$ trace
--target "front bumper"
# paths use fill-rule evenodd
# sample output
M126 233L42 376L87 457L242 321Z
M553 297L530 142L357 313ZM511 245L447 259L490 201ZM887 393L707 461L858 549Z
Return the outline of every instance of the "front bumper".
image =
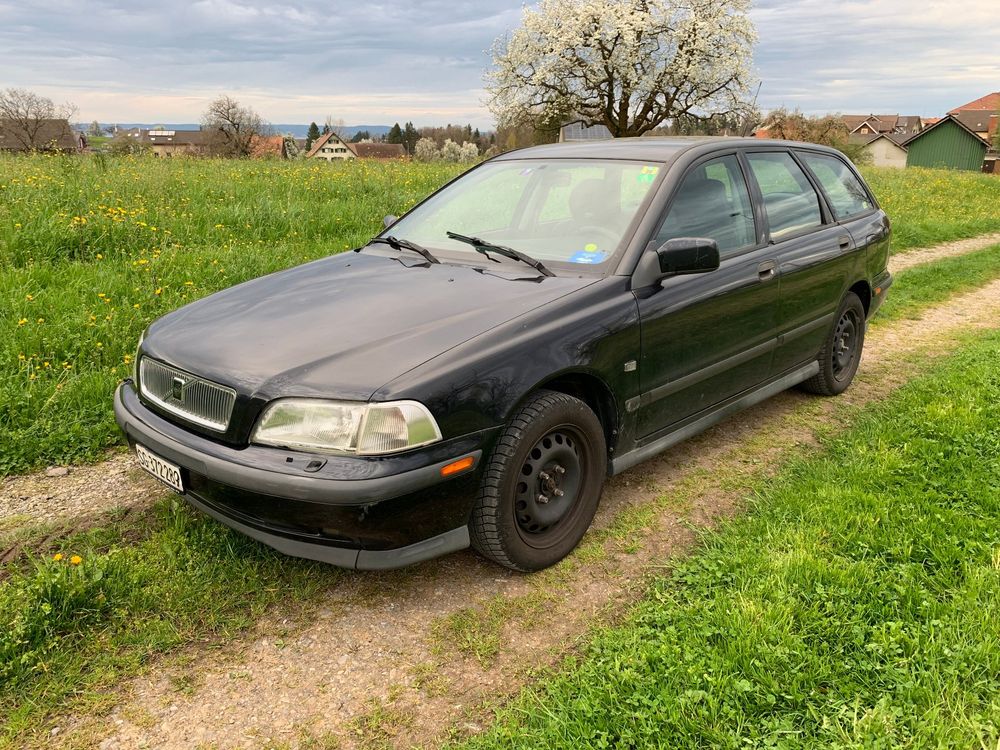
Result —
M355 569L384 569L401 567L469 546L467 524L482 472L482 460L498 430L484 431L395 456L372 458L327 455L259 446L233 448L197 435L154 413L141 402L129 380L116 390L114 405L116 420L132 446L138 443L182 468L186 499L197 508L225 524L284 553ZM469 454L475 458L472 468L446 479L439 474L442 467Z

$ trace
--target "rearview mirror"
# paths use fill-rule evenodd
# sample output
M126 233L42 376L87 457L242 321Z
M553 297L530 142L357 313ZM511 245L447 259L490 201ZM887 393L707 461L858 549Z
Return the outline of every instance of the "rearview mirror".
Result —
M384 228L388 229L391 226L396 222L398 217L391 215L386 215L383 220Z
M718 269L720 264L719 251L716 240L706 238L689 238L685 237L668 240L656 250L661 273L668 276L703 273Z

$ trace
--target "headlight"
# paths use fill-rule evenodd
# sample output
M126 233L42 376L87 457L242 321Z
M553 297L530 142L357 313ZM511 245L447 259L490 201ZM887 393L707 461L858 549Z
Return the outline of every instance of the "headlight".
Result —
M326 452L366 455L383 455L422 446L441 440L441 433L432 415L422 404L412 401L377 403L343 402L312 399L282 399L268 406L259 420L251 438L251 443Z

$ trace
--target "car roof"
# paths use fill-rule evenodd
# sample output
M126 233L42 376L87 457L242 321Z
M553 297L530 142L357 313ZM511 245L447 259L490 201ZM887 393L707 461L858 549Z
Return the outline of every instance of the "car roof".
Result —
M780 140L718 136L658 137L640 137L558 143L529 147L499 154L494 160L539 159L557 158L564 159L606 159L663 162L672 162L682 153L696 150L700 154L737 147L767 148L772 147L802 147L834 153L838 153L833 149L815 144Z

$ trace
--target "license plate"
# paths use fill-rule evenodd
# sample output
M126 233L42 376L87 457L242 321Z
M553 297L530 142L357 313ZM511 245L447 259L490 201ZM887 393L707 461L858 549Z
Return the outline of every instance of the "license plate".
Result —
M141 467L168 486L180 493L184 491L180 467L158 456L140 444L136 444L135 448L138 461Z

